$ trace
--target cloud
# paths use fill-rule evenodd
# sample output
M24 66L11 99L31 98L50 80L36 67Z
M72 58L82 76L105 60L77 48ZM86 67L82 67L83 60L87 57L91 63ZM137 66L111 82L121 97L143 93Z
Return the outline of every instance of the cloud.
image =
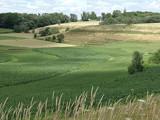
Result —
M124 7L125 9L126 7L127 11L151 11L156 12L160 11L160 1L156 0L144 0L146 1L138 0L0 0L0 12L14 12L37 13L45 13L62 12L69 15L71 13L75 13L79 15L84 11L90 11L88 12L94 11L99 15L103 12L111 12L116 9L123 11Z

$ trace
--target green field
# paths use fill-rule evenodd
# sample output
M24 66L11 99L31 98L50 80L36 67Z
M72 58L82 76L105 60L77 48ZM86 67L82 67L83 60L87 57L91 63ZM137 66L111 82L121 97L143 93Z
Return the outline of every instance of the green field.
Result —
M54 90L56 95L63 93L63 100L75 99L76 96L80 95L84 90L89 92L92 86L96 87L100 87L97 96L97 100L99 100L101 95L105 94L103 101L104 103L109 100L116 101L131 94L141 97L145 95L148 90L158 92L159 90L158 84L160 83L158 75L159 74L160 67L153 68L148 70L142 74L137 74L133 76L128 76L127 68L130 63L132 56L133 51L137 50L143 52L145 62L151 54L155 52L159 48L160 42L133 41L118 41L116 42L106 43L102 46L98 47L87 47L65 48L43 48L28 50L14 51L6 51L0 52L2 56L0 59L0 77L0 96L2 101L8 97L10 97L8 101L7 106L12 106L17 105L20 101L24 103L29 103L32 97L37 101L43 101L47 98L51 99L52 93ZM152 85L152 79L157 76L154 83ZM146 74L150 77L147 79L143 79L143 76L147 77ZM134 89L135 91L130 90Z
M0 36L0 40L17 40L24 39L26 38L20 37L8 36Z
M9 33L13 33L13 30L12 29L8 29L0 28L0 34Z

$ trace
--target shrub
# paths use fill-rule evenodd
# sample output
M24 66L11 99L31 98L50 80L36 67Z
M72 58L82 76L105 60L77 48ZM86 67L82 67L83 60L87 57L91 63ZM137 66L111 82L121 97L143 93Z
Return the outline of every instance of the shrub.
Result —
M56 40L56 36L53 36L52 39L52 41L55 41Z
M51 27L53 28L50 28L50 32L51 34L55 34L59 33L59 28L55 27Z
M49 41L53 40L50 38L52 37L48 37L44 40Z
M133 74L137 72L142 72L144 67L143 66L143 60L142 62L143 58L142 54L137 51L135 51L133 55L132 63L128 68L128 72L131 74Z
M25 33L29 33L29 28L27 27L25 27L24 30Z
M49 27L45 28L45 29L40 31L39 34L41 34L41 36L46 36L59 33L59 29L54 27L55 28L50 28Z
M58 42L61 43L62 43L62 42L64 39L64 35L62 34L58 34L60 35L57 35Z
M13 29L14 31L14 32L18 33L22 32L22 31L21 27L16 25L16 27L15 25Z
M65 31L69 31L70 29L68 26Z
M156 64L160 64L160 49L155 53L154 53L152 57L149 58L149 63Z
M35 32L34 37L35 38L37 38L37 34Z

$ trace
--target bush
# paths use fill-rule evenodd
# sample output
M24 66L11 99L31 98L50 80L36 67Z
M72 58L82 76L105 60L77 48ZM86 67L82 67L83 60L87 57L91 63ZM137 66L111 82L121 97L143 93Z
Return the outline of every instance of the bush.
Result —
M13 29L14 31L14 32L18 33L22 32L22 31L21 27L16 25L16 27L15 25Z
M56 40L56 36L53 36L52 39L52 41L55 41Z
M68 26L65 31L69 31L70 29Z
M99 24L103 25L116 24L116 19L111 17L111 18L106 19L102 22Z
M59 28L55 27L51 27L53 28L50 28L50 32L51 34L55 34L59 33Z
M137 72L142 72L144 67L143 64L143 60L142 62L143 58L142 54L137 51L135 51L133 55L132 63L128 68L128 72L131 74L133 74Z
M45 28L45 29L40 31L39 34L41 34L41 36L46 36L59 33L59 29L54 27L55 28L50 28L49 27Z
M52 39L51 37L48 37L44 40L49 41L53 40Z
M29 28L27 27L25 27L24 30L25 33L29 33Z
M64 39L64 35L62 34L58 34L60 35L57 35L58 42L61 43L62 43L62 42Z
M37 38L37 34L35 32L34 37L35 38Z
M155 53L154 53L152 57L149 58L149 63L156 64L160 64L160 49Z

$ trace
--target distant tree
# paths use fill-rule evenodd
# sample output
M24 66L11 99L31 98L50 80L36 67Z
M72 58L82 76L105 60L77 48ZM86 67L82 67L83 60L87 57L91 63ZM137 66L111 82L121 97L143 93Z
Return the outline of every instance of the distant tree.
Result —
M70 21L73 22L77 22L78 20L77 15L75 14L70 14Z
M120 10L114 10L113 13L113 18L115 18L121 16L122 14Z
M89 19L89 13L87 12L83 12L81 16L83 22L84 21L88 21Z
M101 15L100 17L99 15L97 18L97 21L101 21L102 19Z
M57 35L58 42L61 43L62 43L64 39L64 35L62 34L58 34L60 35Z
M95 12L93 10L89 16L90 19L93 20L97 20L97 16Z
M105 16L106 20L107 19L112 17L111 13L107 13Z
M142 72L144 67L143 66L143 60L142 62L143 58L142 54L137 51L135 51L133 55L132 63L131 64L128 68L128 72L131 74L133 74L137 72Z

